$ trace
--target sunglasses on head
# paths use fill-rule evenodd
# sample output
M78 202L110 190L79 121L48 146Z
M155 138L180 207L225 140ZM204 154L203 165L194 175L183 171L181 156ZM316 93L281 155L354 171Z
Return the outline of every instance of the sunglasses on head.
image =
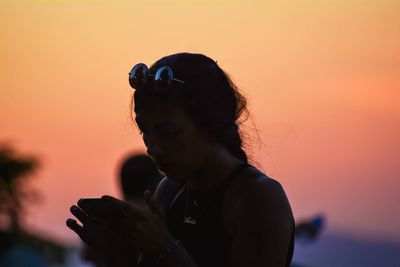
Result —
M168 90L172 83L173 82L177 82L184 85L184 81L174 78L172 69L168 66L164 66L158 69L154 75L149 72L149 68L143 63L140 63L135 65L132 69L129 74L129 82L131 87L135 89L139 89L145 87L149 80L152 80L154 87L156 91L162 93Z

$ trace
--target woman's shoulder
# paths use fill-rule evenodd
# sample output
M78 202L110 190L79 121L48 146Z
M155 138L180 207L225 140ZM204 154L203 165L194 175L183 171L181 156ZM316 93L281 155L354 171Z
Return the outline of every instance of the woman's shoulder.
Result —
M239 184L242 191L238 193L241 195L241 201L244 201L244 205L245 204L250 201L250 204L259 205L267 206L269 204L273 205L277 202L283 202L288 204L288 200L284 189L280 182L257 169L256 167L250 166L240 179Z
M236 188L240 191L237 193L246 195L253 193L276 193L283 192L283 187L278 181L261 171L257 168L249 164L248 167L240 175L236 181Z
M269 217L272 213L276 216L291 218L292 215L290 205L282 185L276 180L270 177L255 167L249 166L246 170L242 172L226 193L224 204L226 213L227 224L234 228L236 223L240 217L254 216L256 214L260 215L261 213Z

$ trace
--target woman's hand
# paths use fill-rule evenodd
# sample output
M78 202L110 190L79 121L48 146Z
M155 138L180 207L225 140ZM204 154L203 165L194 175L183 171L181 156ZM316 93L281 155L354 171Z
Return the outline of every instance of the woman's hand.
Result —
M130 247L133 247L138 249L148 256L154 257L165 251L174 239L173 238L168 231L166 224L164 210L154 198L149 190L145 190L144 196L148 209L142 208L133 204L125 202L109 196L103 196L102 199L124 214L124 219L111 222L111 231L118 236L125 236Z
M155 257L162 253L173 242L173 238L168 232L165 220L165 214L163 209L155 200L150 191L146 190L144 196L148 209L142 208L133 204L119 200L110 196L103 196L98 205L104 205L113 210L112 215L98 217L89 215L80 208L76 206L71 207L71 213L82 223L82 227L75 220L69 219L66 224L81 237L81 239L90 246L104 253L108 253L111 249L126 255L132 255L132 251L140 251L145 255L151 257Z
M86 244L92 247L97 249L102 250L107 248L110 241L114 238L109 231L108 225L103 221L98 218L91 216L87 214L79 207L74 205L70 209L71 213L78 219L81 225L74 219L68 219L66 223L68 227L74 231Z
M139 254L139 252L130 247L122 236L119 236L114 233L106 222L93 216L90 216L80 208L74 205L70 209L72 214L80 221L82 225L78 224L77 220L69 219L67 221L67 226L79 235L79 236L94 252L98 257L102 258L106 266L116 266L120 267L129 266L131 267L136 265Z

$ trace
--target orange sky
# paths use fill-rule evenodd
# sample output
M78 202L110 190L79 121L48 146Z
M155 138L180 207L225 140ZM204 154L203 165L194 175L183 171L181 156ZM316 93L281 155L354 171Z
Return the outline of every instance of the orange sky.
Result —
M279 1L144 1L22 1L0 0L0 142L8 142L22 152L39 156L43 165L32 183L43 195L43 202L29 210L28 225L69 240L77 240L64 225L69 206L79 197L116 194L115 175L119 160L130 151L144 149L140 138L129 120L129 98L132 92L127 81L127 74L132 66L139 62L152 63L162 56L180 51L199 52L212 56L229 73L248 97L251 110L263 144L252 143L253 156L264 171L280 181L285 187L297 218L306 217L322 211L327 215L329 229L346 231L366 238L375 237L400 240L399 187L400 127L400 5L398 1L300 1L291 2Z

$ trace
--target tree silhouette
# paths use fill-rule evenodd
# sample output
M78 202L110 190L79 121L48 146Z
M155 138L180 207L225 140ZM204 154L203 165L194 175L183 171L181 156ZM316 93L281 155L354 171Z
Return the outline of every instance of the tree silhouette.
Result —
M9 222L8 229L11 233L16 233L21 230L20 223L21 216L24 210L24 202L33 196L34 192L27 188L27 178L31 176L38 167L38 161L32 157L17 156L13 150L9 146L3 145L0 148L0 214L8 219Z

